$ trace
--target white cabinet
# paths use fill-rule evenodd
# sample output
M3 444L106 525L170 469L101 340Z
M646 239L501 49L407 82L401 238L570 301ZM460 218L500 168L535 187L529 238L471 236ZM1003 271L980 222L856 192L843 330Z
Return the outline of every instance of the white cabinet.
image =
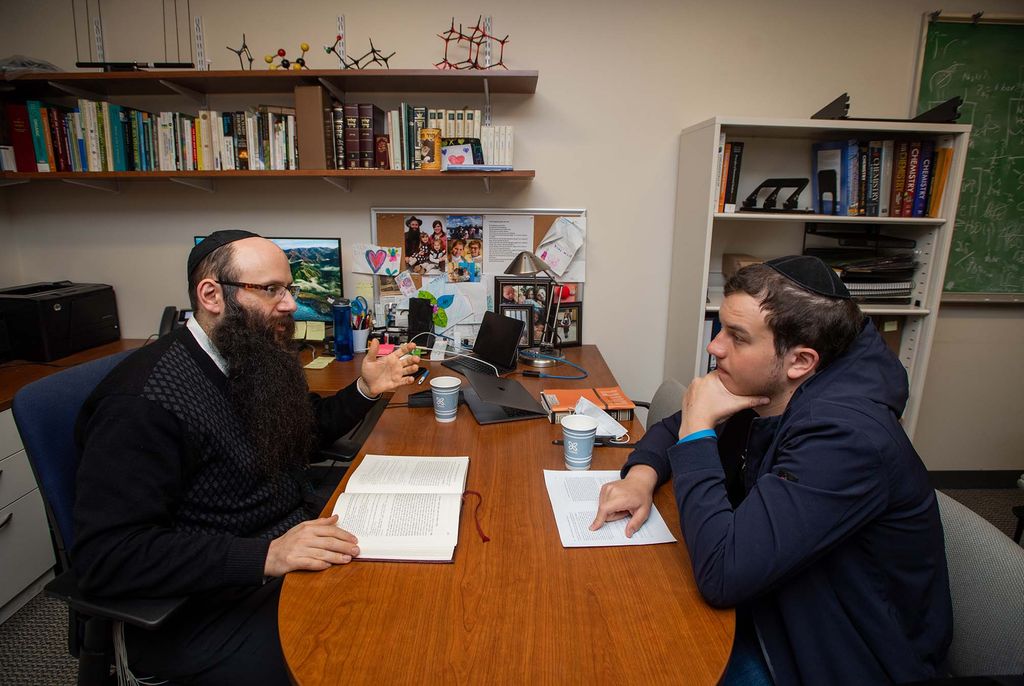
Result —
M902 422L911 438L916 425L950 246L970 127L966 125L717 117L682 130L681 137L664 373L686 384L700 373L704 316L717 311L722 299L722 253L746 253L764 259L803 252L806 221L835 226L877 224L889 235L915 240L919 266L915 275L911 305L861 305L866 314L903 315L904 325L898 353L909 375L910 397ZM862 140L953 138L953 154L938 218L846 217L812 214L754 213L717 213L716 178L720 135L724 133L727 141L743 141L744 148L737 198L737 204L767 178L811 178L813 143L854 138ZM800 207L813 207L810 183L800 197ZM779 196L779 207L786 196L786 189Z
M14 422L11 410L0 411L0 622L4 621L35 595L39 588L51 578L55 560L44 505Z

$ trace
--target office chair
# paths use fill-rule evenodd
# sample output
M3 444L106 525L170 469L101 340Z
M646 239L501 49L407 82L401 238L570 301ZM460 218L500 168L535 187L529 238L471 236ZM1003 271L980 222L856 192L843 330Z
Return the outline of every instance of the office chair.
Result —
M672 378L663 381L650 402L634 401L635 405L648 409L645 425L645 430L649 430L651 426L680 410L682 405L682 399L687 390L687 386Z
M1024 551L1006 536L980 516L947 495L936 492L943 527L953 613L953 639L946 660L947 667L954 677L992 675L1024 675L1024 634L1021 623L1024 616Z
M79 660L78 684L103 684L111 681L110 667L113 662L114 631L124 622L150 629L160 626L167 617L183 603L185 599L119 599L91 598L82 594L69 561L69 553L74 541L72 517L76 483L76 473L80 455L74 440L75 421L84 402L96 386L129 352L123 352L67 369L27 385L15 395L12 406L15 421L44 501L61 573L45 587L46 594L64 600L69 608L69 652Z

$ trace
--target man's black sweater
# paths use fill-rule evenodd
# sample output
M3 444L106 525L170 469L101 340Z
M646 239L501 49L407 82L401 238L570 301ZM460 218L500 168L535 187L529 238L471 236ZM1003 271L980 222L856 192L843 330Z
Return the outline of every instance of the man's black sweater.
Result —
M85 403L75 431L83 453L78 472L74 515L75 537L71 559L84 591L103 595L178 596L232 586L262 584L269 542L311 515L303 507L307 490L300 472L261 476L256 454L228 398L226 377L185 327L127 357L100 384ZM332 442L354 426L373 405L351 385L328 399L310 394L321 444Z

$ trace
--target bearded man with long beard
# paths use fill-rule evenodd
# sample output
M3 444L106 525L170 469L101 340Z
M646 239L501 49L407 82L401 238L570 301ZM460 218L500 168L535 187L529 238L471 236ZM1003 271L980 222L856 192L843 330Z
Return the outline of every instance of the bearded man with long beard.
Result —
M272 684L289 682L277 634L277 604L283 575L293 570L319 570L349 562L360 553L355 536L337 526L336 517L317 519L320 507L304 474L318 446L328 445L355 426L382 393L412 382L418 360L409 344L378 360L373 341L355 382L328 399L310 393L293 343L295 291L287 258L275 244L245 230L214 232L195 247L188 260L189 294L195 317L184 327L129 356L99 384L79 415L77 434L82 451L74 513L76 534L71 559L83 591L96 595L124 597L188 597L188 601L158 631L124 629L129 666L136 675L193 684Z

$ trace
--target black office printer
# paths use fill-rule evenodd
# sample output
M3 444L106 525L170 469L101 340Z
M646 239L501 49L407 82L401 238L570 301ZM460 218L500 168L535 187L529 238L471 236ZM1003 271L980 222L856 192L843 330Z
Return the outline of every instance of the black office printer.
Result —
M91 347L118 340L121 336L114 292L111 286L103 284L86 284L61 281L34 283L0 290L0 359L23 359L40 362L48 362Z

